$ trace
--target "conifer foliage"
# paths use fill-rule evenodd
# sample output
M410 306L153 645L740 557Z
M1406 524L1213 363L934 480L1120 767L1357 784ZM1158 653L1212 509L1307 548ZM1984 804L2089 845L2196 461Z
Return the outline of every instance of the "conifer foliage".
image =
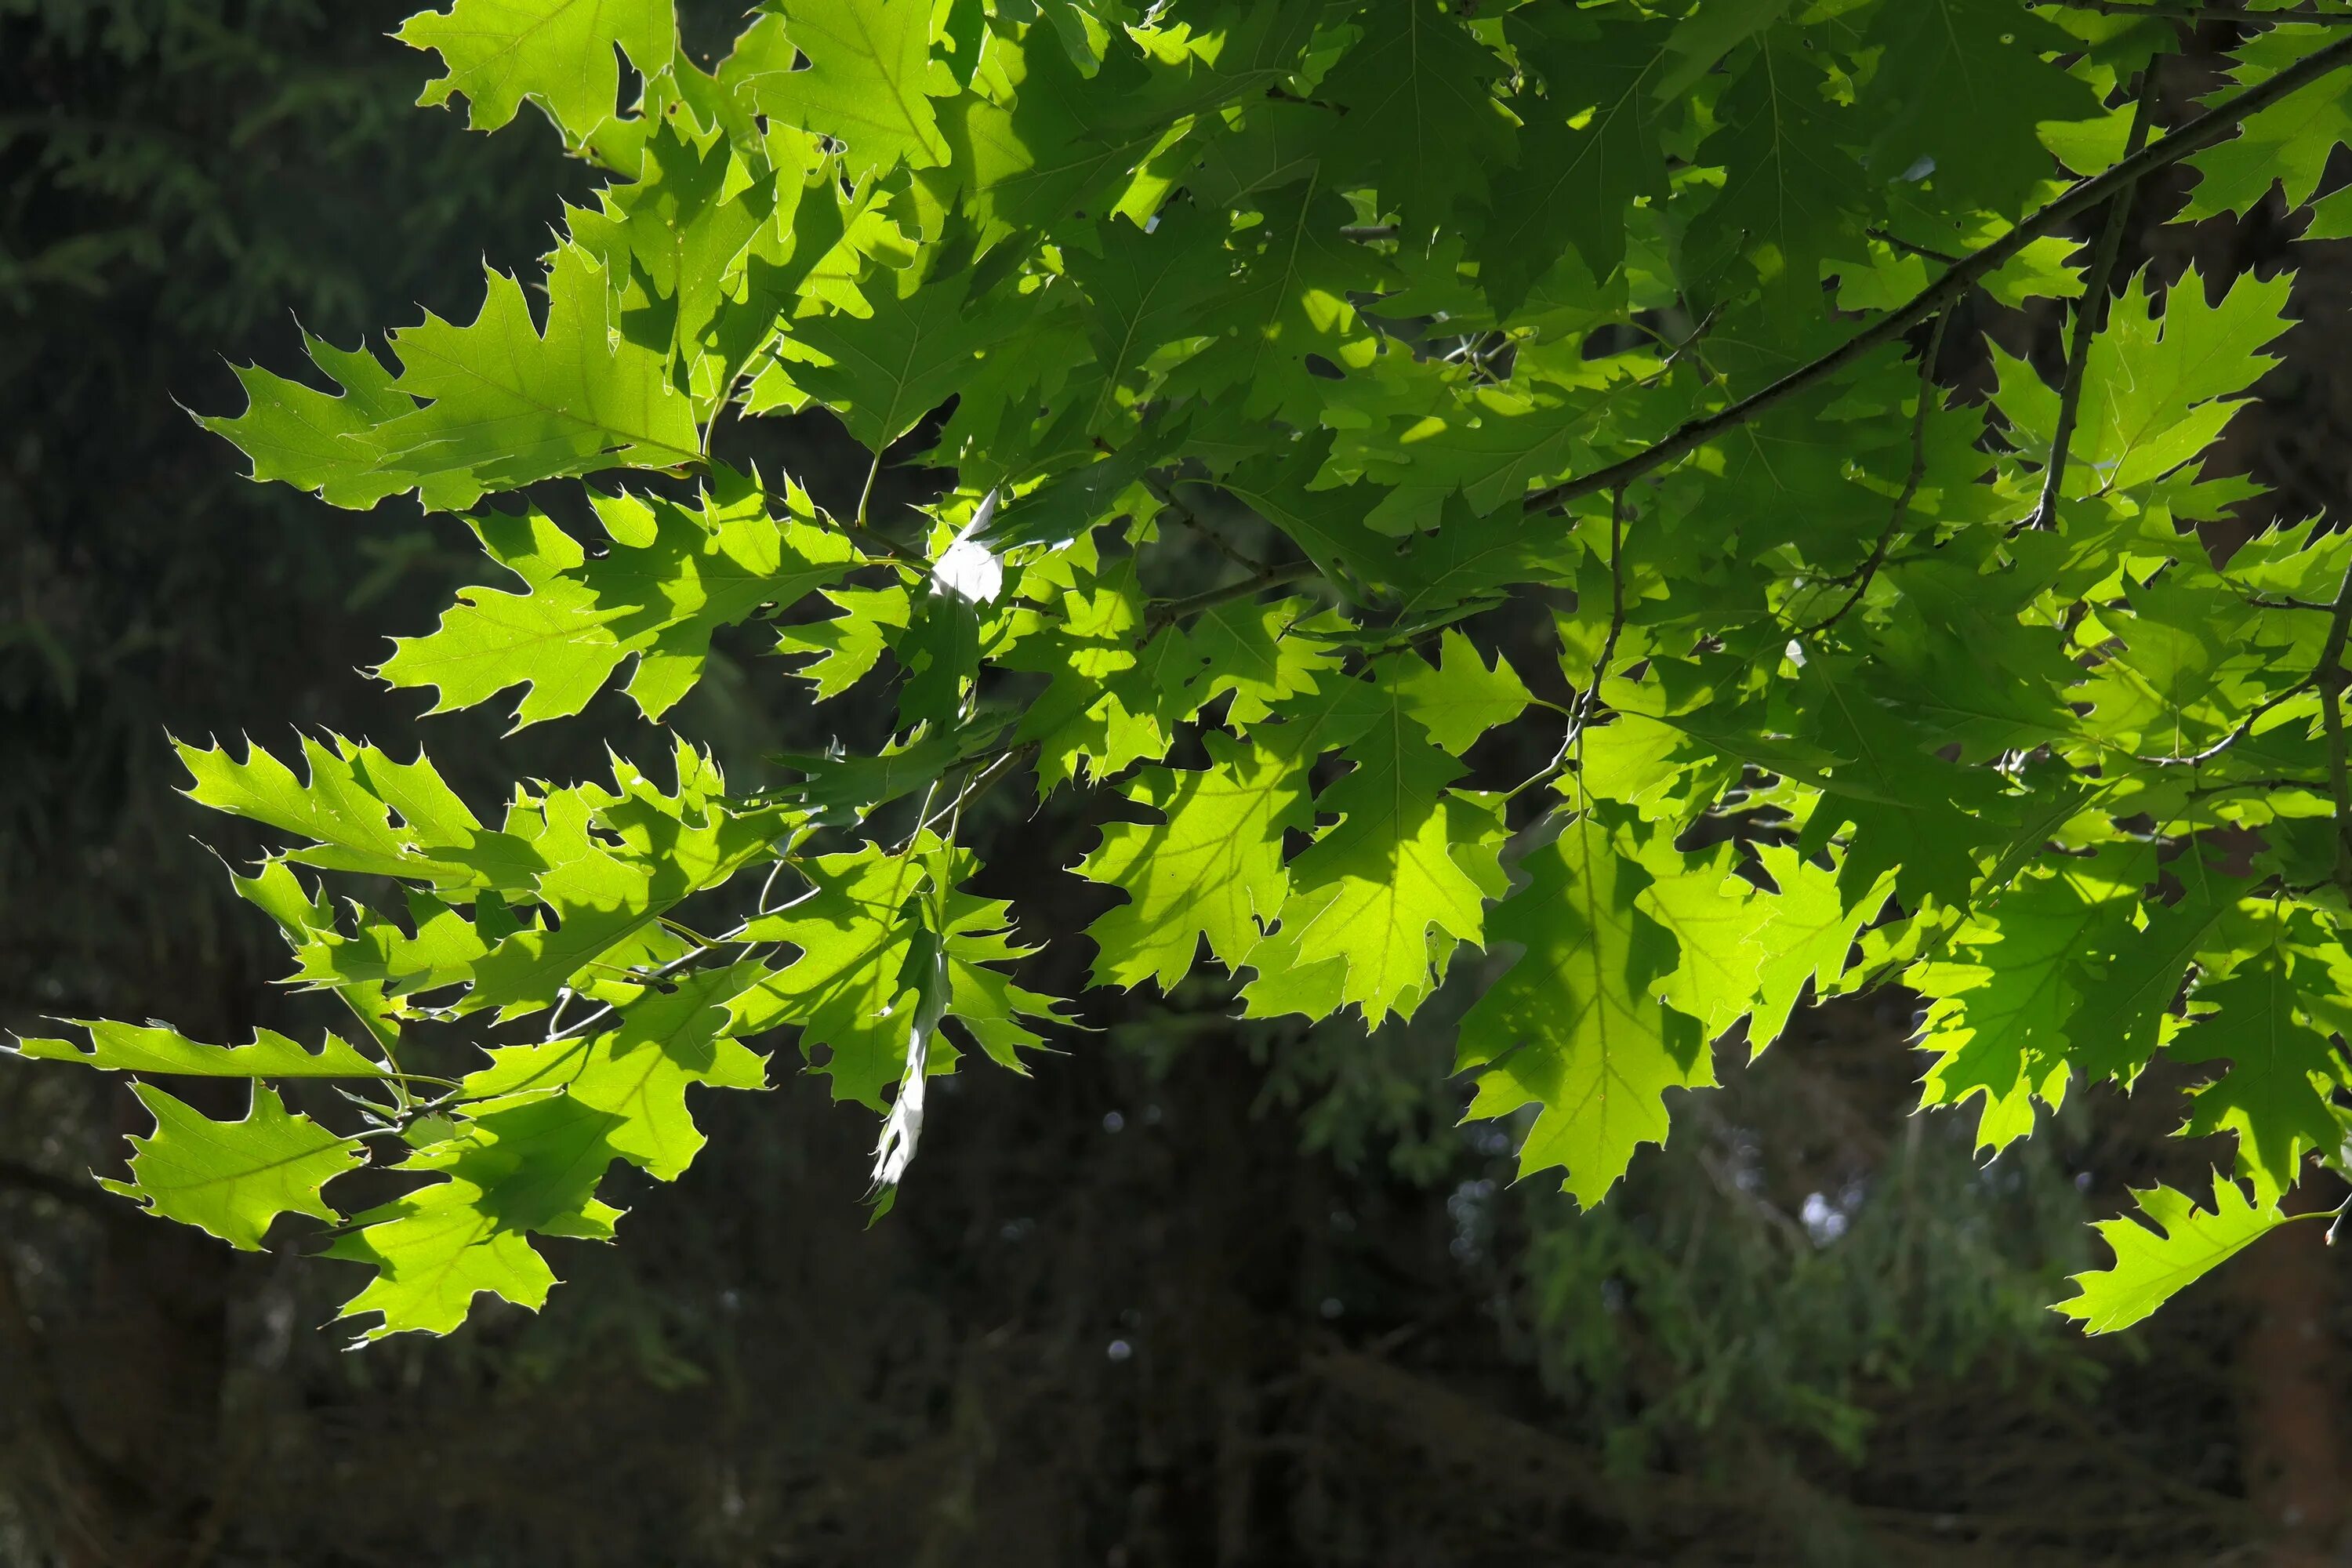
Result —
M491 274L481 308L351 349L311 340L305 380L246 369L246 410L205 421L272 480L358 509L405 495L467 521L488 559L482 581L376 671L449 709L509 702L518 726L570 718L610 684L658 721L698 684L718 632L761 625L824 714L889 715L885 744L779 759L789 784L743 793L694 743L568 786L527 780L485 814L415 760L343 738L181 749L194 798L283 840L237 888L285 931L298 984L349 1004L350 1036L215 1044L100 1020L17 1051L134 1075L154 1120L118 1190L243 1248L296 1213L375 1274L346 1308L364 1336L455 1329L482 1291L536 1308L555 1280L541 1238L609 1239L621 1215L597 1194L616 1162L672 1180L700 1147L689 1090L763 1088L781 1048L881 1119L874 1179L886 1199L919 1150L927 1081L976 1049L1009 1069L1086 1006L1019 983L1032 943L1091 942L1098 985L1171 987L1201 964L1229 972L1249 1015L1407 1016L1454 976L1470 1112L1523 1128L1522 1166L1599 1204L1727 1043L1761 1052L1804 1000L1899 983L1923 996L1924 1104L1958 1109L1996 1153L2084 1081L2135 1082L2159 1055L2203 1068L2182 1131L2225 1135L2210 1199L2157 1187L2064 1310L2097 1331L2128 1324L2288 1216L2297 1179L2346 1147L2352 825L2344 710L2352 537L2324 518L2208 543L2253 487L2209 458L2290 330L2290 280L2119 275L2120 216L2147 174L2193 170L2190 216L2245 212L2280 189L2317 238L2352 234L2321 173L2352 118L2352 17L2256 6L2229 81L2172 125L2149 92L2183 8L1995 0L769 0L709 68L684 53L666 0L458 0L399 34L439 63L423 95L495 132L531 104L609 178L529 280ZM1023 930L1008 904L976 893L966 808L1020 780L1117 802L1079 873L1120 898L1085 931ZM823 408L873 455L953 475L919 516L822 508L787 476L738 471L710 455L720 423ZM2063 363L2036 364L1982 344L1977 299L2066 314ZM1237 518L1270 544L1203 591L1171 592L1166 560ZM199 1077L250 1080L247 1114L218 1121L162 1086ZM400 1196L350 1214L336 1196L362 1169L404 1174ZM1552 758L1531 776L1494 777L1499 731ZM1960 361L1990 365L1988 395L1947 384Z

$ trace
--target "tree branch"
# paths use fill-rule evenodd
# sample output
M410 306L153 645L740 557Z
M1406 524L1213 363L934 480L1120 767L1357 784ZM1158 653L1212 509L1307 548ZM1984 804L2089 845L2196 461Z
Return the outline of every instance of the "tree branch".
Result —
M1312 563L1301 562L1265 569L1245 579L1181 598L1160 602L1151 607L1145 623L1148 634L1184 618L1236 599L1247 597L1266 589L1315 578L1319 574Z
M2352 26L2352 11L2281 11L2255 10L2231 5L2208 5L2156 0L2147 4L2136 4L2129 0L2038 0L2042 5L2116 16L2140 16L2192 23L2224 23L2270 26L2284 23L2330 26Z
M2114 278L2137 184L2126 184L2112 199L2086 279L2085 292L2076 310L2059 410L2039 500L2025 528L2046 530L2054 527L2072 441L2076 427L2089 353L2114 284ZM2159 58L2152 58L2145 69L2126 150L2126 160L2145 146L2156 97L2155 78Z
M1526 511L1539 512L1631 482L1678 459L1814 386L1941 310L1976 283L2013 260L2036 240L2143 178L2219 142L2242 121L2352 61L2352 38L2346 38L2316 51L2290 68L2237 95L2097 175L2082 181L1998 240L1970 254L1906 302L1826 353L1758 392L1713 414L1688 421L1660 441L1613 464L1534 492L1523 503Z

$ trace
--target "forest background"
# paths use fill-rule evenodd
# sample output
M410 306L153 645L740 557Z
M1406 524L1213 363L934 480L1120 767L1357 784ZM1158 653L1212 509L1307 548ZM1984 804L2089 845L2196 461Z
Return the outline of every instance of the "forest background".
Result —
M1104 1003L1026 1086L984 1072L956 1079L894 1214L865 1230L866 1131L795 1089L709 1109L711 1147L684 1183L638 1193L632 1246L566 1254L567 1289L539 1316L496 1310L451 1340L400 1340L352 1356L319 1331L344 1283L331 1267L229 1252L99 1193L141 1114L122 1087L85 1074L9 1074L0 1099L0 1563L2336 1563L2346 1559L2352 1258L2277 1238L2127 1338L2091 1345L2042 1309L2095 1246L2081 1221L2117 1210L2124 1175L2194 1180L2198 1158L2121 1095L2084 1096L2044 1136L1979 1170L1950 1119L1910 1118L1912 1001L1885 995L1816 1011L1766 1064L1679 1108L1677 1135L1606 1209L1583 1216L1543 1182L1512 1188L1507 1139L1455 1124L1463 1099L1438 1021L1351 1033L1229 1021L1217 1007ZM425 62L384 36L405 7L273 0L0 0L0 1028L61 1016L163 1014L209 1039L298 1020L255 919L234 906L211 849L245 854L182 799L164 740L303 725L388 734L415 710L355 673L446 603L471 552L461 529L394 505L362 519L240 479L236 456L182 412L229 402L228 360L286 361L300 323L333 341L471 294L478 265L524 266L585 175L547 132L466 140L457 116L412 109ZM2231 427L2227 456L2294 515L2346 505L2352 351L2301 342L2297 376ZM740 779L791 733L780 684L723 642L691 721ZM2126 262L2263 273L2291 237L2266 213L2156 233L2178 193L2145 189ZM593 766L585 731L498 739L493 718L437 719L435 754L457 784ZM826 498L854 493L866 459L823 414L784 423L756 456ZM2211 53L2191 48L2158 83L2170 117L2214 87ZM2300 290L2343 297L2343 247L2302 247ZM2022 315L1989 327L2022 353L2056 323ZM595 728L625 735L634 711L608 693ZM736 18L708 5L685 18L722 41ZM1028 842L1032 864L1068 865L1076 843ZM921 472L898 470L886 500L929 493Z

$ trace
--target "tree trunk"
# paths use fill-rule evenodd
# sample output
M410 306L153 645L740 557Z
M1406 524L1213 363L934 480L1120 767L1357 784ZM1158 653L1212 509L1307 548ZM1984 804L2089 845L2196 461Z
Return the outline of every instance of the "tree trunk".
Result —
M2334 1322L2343 1290L2343 1251L2326 1246L2317 1224L2289 1226L2252 1247L2238 1263L2241 1288L2252 1311L2240 1355L2242 1455L2247 1492L2269 1531L2271 1568L2333 1568L2352 1560L2345 1553L2347 1455L2342 1412L2342 1364ZM2333 1206L2340 1194L2312 1191L2314 1181L2289 1203L2301 1210Z

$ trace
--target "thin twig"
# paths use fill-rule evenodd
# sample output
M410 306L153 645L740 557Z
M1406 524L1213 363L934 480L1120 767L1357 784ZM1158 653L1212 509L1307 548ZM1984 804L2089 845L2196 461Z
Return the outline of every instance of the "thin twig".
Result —
M625 978L628 984L646 984L684 967L719 947L731 944L743 928L739 926L737 934L718 939L707 946L698 946L653 969L628 974ZM619 1011L623 1004L608 1003L567 1027L551 1032L540 1044L551 1044L580 1034Z
M1749 396L1708 416L1687 421L1670 435L1619 462L1534 492L1522 504L1528 512L1549 511L1571 500L1629 483L1689 454L1832 377L1861 357L1896 339L1940 310L1978 281L2015 259L2034 241L2154 171L2169 166L2214 143L2246 119L2352 61L2352 37L2318 50L2289 68L2237 95L2101 174L2080 182L2001 237L1968 256L1909 300L1832 350Z
M786 858L780 857L771 868L754 901L754 916L768 914L767 903L775 883L790 862Z
M1853 584L1845 599L1827 617L1801 630L1800 636L1813 636L1830 629L1862 600L1884 563L1924 479L1927 464L1926 437L1929 410L1939 399L1934 374L1952 311L1948 309L1937 315L1921 357L1917 395L1912 430L1911 458L1906 477L1885 526L1866 560L1844 579Z
M1657 384L1667 372L1703 340L1716 321L1723 307L1719 302L1708 310L1679 342L1672 341L1654 329L1638 322L1631 323L1648 333L1669 350L1654 369L1638 384L1647 386Z
M1883 227L1874 226L1864 230L1867 237L1877 239L1900 251L1946 266L1956 265L1961 260L1959 257L1908 240Z
M2137 185L2126 183L2111 200L2085 282L2085 291L2076 310L2058 414L2037 507L2021 529L2049 530L2056 525L2064 474L2078 418L2089 354L2110 294ZM2145 68L2126 149L2126 158L2142 150L2152 121L2158 57Z
M963 807L968 798L1011 762L1027 742L1003 749L980 767L967 766L950 805L935 817L929 809L936 797L938 785L947 776L943 773L927 793L923 810L919 814L916 825L900 847L900 854L913 847L926 830L943 818L951 824L946 839L952 844Z
M2134 761L2150 766L2197 766L2212 760L2252 734L2257 721L2282 704L2313 687L2318 679L2315 673L2262 701L2221 739L2195 753L2171 756L2135 756Z

